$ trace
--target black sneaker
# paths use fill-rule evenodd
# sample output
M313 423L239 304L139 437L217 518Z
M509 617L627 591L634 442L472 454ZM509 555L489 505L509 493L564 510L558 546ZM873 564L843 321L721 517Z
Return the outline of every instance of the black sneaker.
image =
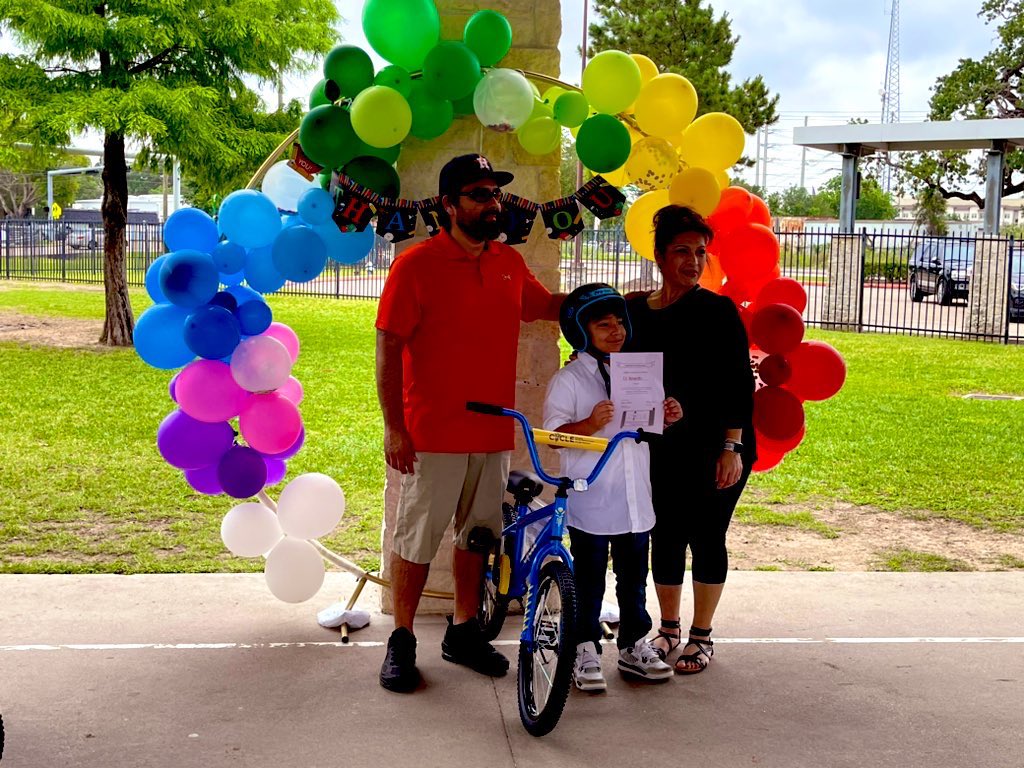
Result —
M494 677L504 676L509 668L509 660L484 639L482 630L476 618L457 625L452 623L453 617L447 616L449 624L442 643L442 658L447 661L467 666L482 674Z
M379 680L382 687L393 692L406 693L411 692L419 685L420 675L416 667L416 638L409 629L401 627L394 630L388 641L386 656L381 668Z

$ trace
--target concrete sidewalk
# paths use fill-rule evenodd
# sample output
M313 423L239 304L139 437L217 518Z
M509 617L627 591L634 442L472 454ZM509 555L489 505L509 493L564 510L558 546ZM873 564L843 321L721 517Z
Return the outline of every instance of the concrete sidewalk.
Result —
M706 673L652 686L625 682L614 670L614 648L604 652L609 691L594 697L573 692L557 730L540 740L526 734L518 720L515 674L493 681L440 660L443 618L427 617L416 625L425 687L410 697L386 693L375 682L391 622L379 614L344 647L337 632L317 626L314 613L353 588L351 577L333 572L318 599L296 607L273 599L259 575L107 576L0 576L0 709L8 733L2 768L40 768L62 765L103 768L258 766L554 766L929 766L1024 766L1024 573L923 574L733 572L715 625L716 657ZM501 649L515 661L518 616L503 631ZM359 607L374 609L376 596L367 592Z

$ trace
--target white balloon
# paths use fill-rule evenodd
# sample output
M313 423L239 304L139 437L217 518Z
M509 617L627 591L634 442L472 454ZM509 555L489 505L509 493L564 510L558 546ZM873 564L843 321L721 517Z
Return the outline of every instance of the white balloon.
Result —
M278 209L293 213L297 212L299 198L310 188L319 187L319 183L315 181L310 181L289 166L287 161L281 161L272 166L265 175L261 185L261 191L274 202Z
M221 527L222 539L227 547L233 554L243 557L255 557L265 555L282 539L283 532L276 516L272 510L260 503L254 502L246 502L233 507L224 517Z
M230 367L233 378L240 387L251 392L264 392L276 390L287 382L293 365L291 356L284 344L272 336L259 335L251 337L238 344L231 356Z
M284 602L295 603L303 602L313 597L322 586L325 576L325 567L322 557L310 542L286 536L268 553L265 570L265 575L268 586L273 595Z
M307 473L293 479L282 491L277 502L280 524L287 535L305 539L315 539L330 533L340 521L345 509L345 498L342 490L334 479L322 473Z
M494 68L488 71L476 86L473 102L475 114L484 126L500 132L515 131L528 120L533 111L535 97L533 89L523 74L513 69Z

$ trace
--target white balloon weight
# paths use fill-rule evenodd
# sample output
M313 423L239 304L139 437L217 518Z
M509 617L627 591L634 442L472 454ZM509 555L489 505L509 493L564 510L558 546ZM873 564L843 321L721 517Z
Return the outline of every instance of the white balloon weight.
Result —
M232 375L238 385L249 392L267 392L277 389L288 381L293 363L291 356L284 344L277 339L269 336L260 335L251 337L238 344L231 356L230 367Z
M319 188L318 182L308 180L288 166L287 161L281 161L272 166L265 175L261 185L261 191L274 202L279 210L291 212L297 212L299 199L308 190L312 188Z
M284 602L295 603L303 602L313 597L322 586L325 575L324 561L311 542L286 536L268 553L265 570L265 575L268 586L273 595Z
M233 507L224 517L221 527L222 539L229 550L234 554L241 557L256 557L265 555L281 540L283 533L276 516L272 510L260 503L248 502Z
M278 500L278 516L283 530L290 536L306 539L315 539L330 533L341 520L345 507L345 498L342 490L334 479L322 473L308 473L295 478L283 489Z

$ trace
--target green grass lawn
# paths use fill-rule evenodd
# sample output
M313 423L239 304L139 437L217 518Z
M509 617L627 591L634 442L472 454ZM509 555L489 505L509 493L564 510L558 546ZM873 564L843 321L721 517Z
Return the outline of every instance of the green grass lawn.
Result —
M165 389L171 374L147 367L132 351L61 350L0 343L0 495L0 572L149 572L262 570L262 560L243 560L226 553L218 535L221 518L235 502L225 497L200 497L160 457L155 448L156 427L173 406ZM841 501L918 515L935 515L998 529L1024 531L1024 451L1020 439L1024 401L964 401L964 392L1024 393L1024 348L922 338L811 332L841 349L850 372L844 391L830 401L807 404L808 438L775 471L753 478L747 496L751 521L774 519L773 503L801 504L810 509ZM335 476L345 491L349 507L339 530L324 543L370 567L376 565L379 549L383 478L380 417L373 384L374 302L274 297L275 318L294 327L304 345L294 372L307 391L301 409L307 430L306 446L289 464L289 478L310 470ZM101 290L35 286L0 282L0 309L37 315L102 318L103 296ZM150 303L142 290L132 292L136 316ZM792 524L814 526L813 517Z

